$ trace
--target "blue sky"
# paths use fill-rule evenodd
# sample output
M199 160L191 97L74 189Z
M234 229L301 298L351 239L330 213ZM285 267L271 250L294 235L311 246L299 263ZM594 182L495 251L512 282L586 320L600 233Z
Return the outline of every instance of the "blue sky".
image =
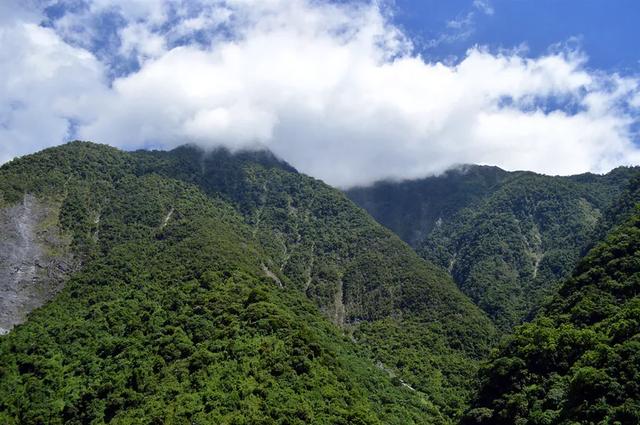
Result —
M532 56L543 54L555 45L569 45L578 47L588 54L590 67L626 73L637 73L640 68L640 50L637 45L640 38L640 2L633 0L493 0L485 3L492 13L484 13L467 0L395 0L396 20L416 42L417 47L428 57L444 59L450 56L461 57L469 47L476 44L509 49L525 44ZM443 33L457 34L446 24L454 21L463 21L471 12L472 16L464 30L469 30L469 35L441 43L435 47L429 47L429 41L436 39Z
M636 44L640 4L628 0L172 0L3 0L0 4L0 98L0 162L77 138L110 144L124 149L151 148L169 149L188 142L207 148L225 146L234 149L268 148L304 172L341 187L366 184L379 179L416 178L440 172L459 163L477 163L556 174L607 171L618 165L640 164L640 58Z

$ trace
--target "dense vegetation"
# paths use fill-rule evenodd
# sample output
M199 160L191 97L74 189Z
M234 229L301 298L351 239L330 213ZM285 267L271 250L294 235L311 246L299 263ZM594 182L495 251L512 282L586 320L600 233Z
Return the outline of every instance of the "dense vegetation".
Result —
M292 283L314 301L329 318L366 347L385 368L430 397L448 417L457 417L473 389L477 360L486 355L495 338L495 332L489 320L459 292L449 276L440 269L422 260L392 233L380 226L363 211L353 205L343 194L319 181L299 174L266 152L231 154L224 150L217 150L203 157L202 152L186 147L172 152L138 152L143 164L148 161L156 172L194 182L212 196L220 196L241 212L272 259L268 267L289 277ZM421 329L421 340L433 342L428 349L414 342L415 336L405 331L402 341L406 350L396 351L397 328L417 328Z
M556 283L570 274L585 248L596 236L603 236L607 227L600 224L602 214L621 194L628 181L637 171L629 168L619 168L604 176L590 174L568 177L552 177L523 172L508 173L491 167L468 167L466 172L453 170L441 176L411 182L378 184L372 188L348 192L351 197L381 219L381 223L404 235L410 230L427 235L419 242L414 241L421 256L448 270L462 291L490 316L501 329L507 331L520 322L548 296L554 292ZM407 201L392 208L385 204L401 197Z
M640 424L640 209L631 206L640 200L637 180L629 192L608 217L625 220L604 241L596 245L579 264L570 279L566 280L552 300L548 302L532 322L521 326L515 332L492 357L482 374L483 383L473 409L467 415L464 423L537 425L548 424Z
M189 147L170 152L126 152L87 143L74 143L14 161L0 169L0 191L3 205L19 202L26 192L59 207L59 226L72 240L72 247L83 266L54 301L33 313L27 322L0 339L0 423L257 423L448 423L464 410L473 386L477 360L486 354L495 334L489 320L459 292L445 272L421 260L410 248L351 203L340 192L301 174L266 153L239 154L217 151L206 155Z
M79 423L364 424L457 423L517 424L640 423L639 254L640 250L640 178L619 198L621 191L636 170L622 168L604 176L587 175L556 178L470 166L421 183L399 183L410 189L393 195L393 183L378 185L373 198L362 188L359 195L370 202L383 195L403 202L384 211L396 218L405 207L425 226L420 247L425 260L335 189L299 173L267 152L203 152L187 146L170 152L123 152L105 146L76 142L13 161L0 168L0 209L14 205L30 193L57 214L56 229L67 239L80 267L57 297L0 340L0 423L17 424ZM498 335L490 319L458 290L447 269L459 285L505 330L522 319L530 308L542 305L533 322L519 327L492 355L478 377L476 373ZM430 206L411 205L412 190L422 192L419 204L432 200ZM404 220L403 236L414 235L411 220ZM554 282L572 273L572 277L556 290Z

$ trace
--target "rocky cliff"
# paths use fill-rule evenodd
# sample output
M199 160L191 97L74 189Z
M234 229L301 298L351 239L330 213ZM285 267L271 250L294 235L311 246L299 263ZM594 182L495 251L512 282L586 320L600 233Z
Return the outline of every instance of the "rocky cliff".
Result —
M69 249L69 241L59 232L57 215L58 209L52 202L42 202L32 195L25 195L23 201L14 205L5 205L0 208L0 334L6 333L14 326L24 321L28 313L51 299L62 287L66 275L76 266Z

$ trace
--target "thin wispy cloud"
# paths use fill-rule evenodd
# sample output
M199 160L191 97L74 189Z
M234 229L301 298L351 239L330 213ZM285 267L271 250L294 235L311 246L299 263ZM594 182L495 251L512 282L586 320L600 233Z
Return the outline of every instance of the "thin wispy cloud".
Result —
M496 12L488 0L474 0L473 3L474 8L475 8L480 11L487 15L492 15Z
M459 14L452 19L446 21L445 25L446 29L423 44L425 48L430 49L446 44L451 44L456 43L470 39L476 30L476 22L479 17L486 15L490 16L494 14L494 9L487 0L474 0L472 4L470 10Z
M368 183L380 178L412 178L440 172L457 163L481 163L560 174L607 170L617 165L640 162L640 154L633 131L638 122L640 91L637 79L587 69L583 52L563 48L539 57L528 57L521 51L501 52L474 46L456 64L430 63L414 52L411 41L378 3L335 3L306 0L216 0L196 2L97 0L81 2L57 2L54 14L50 2L35 3L27 10L18 2L2 6L13 16L0 19L0 74L8 76L0 84L0 159L4 160L76 137L130 149L145 147L171 148L188 142L206 147L226 146L236 150L264 145L303 171L340 187ZM492 10L487 2L475 2L478 13Z

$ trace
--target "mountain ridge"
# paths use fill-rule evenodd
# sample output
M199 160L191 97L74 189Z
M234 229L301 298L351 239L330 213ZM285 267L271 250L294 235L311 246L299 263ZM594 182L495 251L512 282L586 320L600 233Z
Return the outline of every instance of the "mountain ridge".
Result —
M558 180L525 172L510 176L495 168L471 167L457 187L470 187L469 193L447 194L445 182L438 189L448 196L440 205L455 210L430 231L434 250L424 258L336 189L303 174L268 152L203 151L185 146L172 151L123 151L86 142L76 142L21 158L0 167L0 217L35 210L30 241L56 261L78 264L59 277L67 282L60 291L55 278L41 306L0 340L0 421L8 423L134 423L142 418L151 423L291 423L432 424L483 423L538 425L556 420L614 417L626 424L636 414L632 403L614 391L620 383L632 395L635 388L625 374L635 372L635 245L639 181L631 179L635 169L619 169L607 177L586 174ZM487 315L459 290L447 271L453 239L469 249L468 264L499 272L490 258L518 258L517 246L526 248L536 227L540 245L570 241L559 277L578 264L574 276L536 301L539 310L532 323L520 326L490 354L504 328L499 332ZM541 337L554 347L564 344L563 352L579 352L580 362L558 363L545 347L540 355L558 364L562 377L554 380L527 354ZM601 395L593 377L608 383L604 408L594 399L584 406L576 405L577 384ZM9 232L0 237L0 260L15 246ZM614 367L615 356L624 356L632 366L624 370ZM534 273L533 258L524 257L530 263L513 263L528 273ZM612 307L613 292L622 290L621 306ZM491 174L477 183L472 179L484 170ZM541 259L538 272L543 277L547 266ZM593 285L594 275L607 277Z
M199 320L222 327L210 343L230 344L224 328L249 341L269 337L274 331L279 341L289 341L291 323L325 323L300 342L309 360L287 366L292 378L272 393L288 392L296 382L307 382L306 397L316 400L303 415L319 414L324 418L359 418L366 423L411 421L449 423L463 412L472 390L474 372L496 336L490 322L455 286L447 275L421 259L397 237L379 225L337 190L300 174L269 156L233 155L222 150L204 155L187 147L174 152L122 152L109 147L77 142L19 159L0 168L0 188L5 204L17 203L26 194L60 203L57 226L72 239L71 247L83 266L52 301L31 314L28 321L0 340L6 366L0 372L0 413L5 421L42 421L47 410L70 420L127 420L133 415L163 417L178 404L149 405L133 371L125 363L142 354L165 364L145 369L154 395L161 395L162 374L193 361L195 355L205 349L206 358L216 358L219 348L204 346L194 324L175 314L182 308ZM256 403L255 417L291 418L286 402L276 409L266 389L258 390L257 399L239 389L253 378L233 371L233 363L220 363L240 385L217 397L226 407L215 408L200 391L187 390L189 379L167 386L193 398L193 405L179 407L201 418L236 419L238 410L228 397L240 397L240 405L253 399ZM370 386L375 402L367 402L359 389L345 408L330 408L317 395L320 376L340 376L360 388ZM143 324L135 312L145 308L142 296L149 291L159 319ZM331 367L328 358L314 354L313 340L343 360ZM111 389L104 387L107 368L122 368L121 377ZM147 336L164 332L173 345L168 352ZM241 355L248 363L267 361L272 354L261 352ZM410 345L417 334L395 332L408 327L420 330L420 344ZM93 372L78 372L79 355L93 367ZM408 346L401 356L389 356L397 343ZM53 374L65 378L52 387L43 384ZM113 342L115 348L102 347L91 335ZM212 303L205 316L197 312L199 303ZM77 337L76 353L62 347ZM300 310L299 301L311 300L315 307ZM267 294L252 302L252 287ZM205 375L215 373L210 360L204 363ZM258 316L251 320L248 306L256 304ZM42 342L37 350L28 347L32 339ZM228 301L215 298L218 286ZM42 355L55 357L55 363L44 362ZM96 379L99 387L89 387L87 379ZM347 388L334 383L335 395ZM130 337L122 332L127 329L139 329ZM400 398L401 402L389 405L382 401ZM288 352L286 359L300 359L294 352ZM219 303L223 301L233 308L227 312ZM323 319L313 312L314 308L324 311ZM260 388L273 380L265 375ZM184 293L172 289L171 278ZM114 307L118 317L107 314ZM327 317L340 327L328 325Z

